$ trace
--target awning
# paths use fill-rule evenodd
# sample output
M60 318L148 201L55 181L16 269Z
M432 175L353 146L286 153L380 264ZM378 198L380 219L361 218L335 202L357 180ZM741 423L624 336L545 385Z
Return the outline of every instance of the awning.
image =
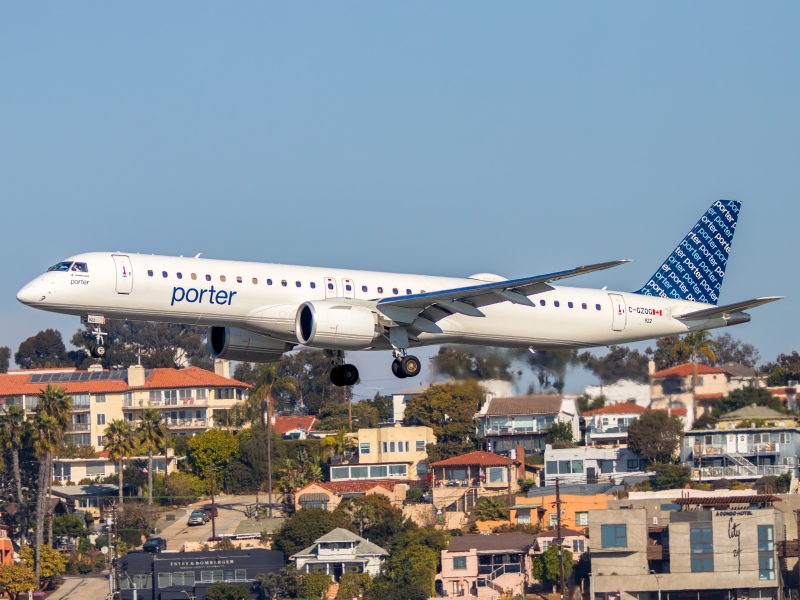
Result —
M329 502L330 498L327 494L321 493L304 493L299 496L299 503L314 502Z

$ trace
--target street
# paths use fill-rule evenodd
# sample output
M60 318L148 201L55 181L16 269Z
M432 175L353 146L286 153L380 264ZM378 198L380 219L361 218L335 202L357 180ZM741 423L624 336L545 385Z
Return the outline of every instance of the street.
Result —
M109 593L109 583L107 574L82 577L67 577L59 589L49 596L48 600L78 600L85 599L100 600L108 597Z

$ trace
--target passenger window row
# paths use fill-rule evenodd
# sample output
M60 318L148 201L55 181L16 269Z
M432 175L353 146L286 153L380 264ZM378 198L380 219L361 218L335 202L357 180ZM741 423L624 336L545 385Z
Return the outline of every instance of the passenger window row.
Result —
M540 298L539 302L540 306L546 306L546 300ZM574 303L570 301L566 303L569 309L574 308ZM556 307L560 307L561 303L557 299L552 303ZM581 307L584 311L588 309L587 303L581 303ZM596 304L595 306L596 310L601 311L601 304Z
M256 276L251 279L252 284L258 285L259 280ZM227 281L227 277L224 275L220 275L219 280L223 283ZM270 286L273 285L273 280L270 278L265 279L266 284ZM242 283L244 279L238 275L235 279L237 283ZM288 286L288 280L281 280L280 284L284 287ZM177 279L183 279L183 272L176 272ZM196 273L191 273L190 278L195 281L198 278ZM309 283L310 288L315 289L317 284L314 281ZM149 277L153 277L155 272L151 269L147 271ZM168 278L169 276L167 271L162 271L162 278ZM205 278L206 281L212 281L212 276L206 273ZM295 284L298 288L302 287L302 281L296 281Z

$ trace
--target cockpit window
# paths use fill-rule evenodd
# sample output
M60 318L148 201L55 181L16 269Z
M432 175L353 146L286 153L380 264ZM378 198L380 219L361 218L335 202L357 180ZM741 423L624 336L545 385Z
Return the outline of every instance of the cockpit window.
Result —
M84 273L88 272L88 268L86 263L79 262L75 262L77 263L74 263L71 270L74 272L84 272Z
M53 271L69 271L69 270L73 263L71 262L60 262L53 266L48 269L48 272Z

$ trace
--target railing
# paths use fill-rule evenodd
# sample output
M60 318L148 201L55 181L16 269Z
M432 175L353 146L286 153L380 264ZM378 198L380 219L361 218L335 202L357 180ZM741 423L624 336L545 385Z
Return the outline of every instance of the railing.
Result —
M77 411L88 410L90 409L90 404L89 402L85 402L77 403L73 402L72 407L72 409Z
M165 400L148 400L148 406L179 406L179 401L176 399L169 399ZM140 400L140 406L142 403Z
M628 429L628 426L616 427L608 427L600 428L592 426L587 427L587 432L595 435L600 434L614 434L627 433Z
M81 432L90 431L90 423L71 423L69 427L69 431L74 432Z
M664 556L669 554L669 547L664 545L658 544L653 545L648 545L646 549L646 560L663 560Z
M710 467L696 468L692 461L688 461L683 464L691 469L691 478L698 481L727 478L753 478L768 475L778 476L792 471L794 467L787 465L765 465L749 467L743 466L715 467Z
M546 433L547 429L542 429L535 427L518 427L514 426L500 427L489 427L483 426L482 431L484 436L489 435L505 435Z
M171 428L178 428L185 427L189 428L194 427L205 427L207 424L207 419L203 418L197 419L188 418L180 419L172 419L170 418L166 420L166 424Z
M735 453L744 455L766 453L779 453L781 444L778 442L763 442L754 444L738 444L730 448L726 445L710 444L694 444L693 447L694 454L699 456L714 455L723 455L731 453Z
M486 579L491 580L495 579L501 575L507 573L522 573L521 563L507 563L500 565L478 565L478 575L488 575Z

